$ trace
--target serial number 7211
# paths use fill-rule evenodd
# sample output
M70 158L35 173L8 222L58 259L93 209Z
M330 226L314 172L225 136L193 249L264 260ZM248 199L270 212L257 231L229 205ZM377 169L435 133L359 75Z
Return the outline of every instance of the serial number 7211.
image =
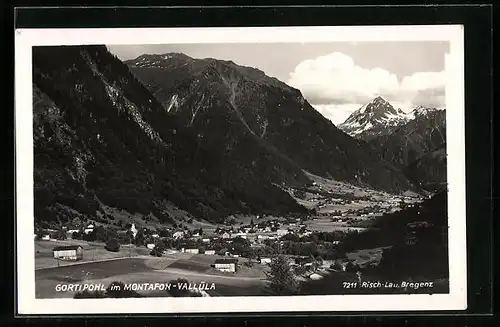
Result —
M358 287L358 283L356 282L343 282L343 288L356 288Z

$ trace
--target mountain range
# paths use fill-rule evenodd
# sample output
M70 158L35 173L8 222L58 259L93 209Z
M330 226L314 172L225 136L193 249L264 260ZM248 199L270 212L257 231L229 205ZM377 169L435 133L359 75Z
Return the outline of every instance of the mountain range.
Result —
M240 66L231 61L223 61L210 58L204 59L194 59L182 54L170 53L159 55L145 55L126 62L129 66L132 73L140 80L171 114L177 117L184 125L195 131L202 144L215 153L225 152L231 162L235 160L242 163L260 158L263 150L274 152L283 160L291 162L299 168L321 176L392 191L399 191L412 188L411 184L400 171L378 157L370 146L343 133L309 104L299 91L276 79L267 76L261 71L254 68ZM230 145L237 146L242 144L243 139L245 143L241 153L225 150Z
M400 168L410 180L422 187L432 190L441 189L446 183L446 113L444 109L420 106L416 107L407 114L400 109L396 109L386 100L381 97L377 97L369 103L364 105L349 116L343 123L339 124L339 128L354 137L365 141L381 154L383 160L387 161Z
M435 114L436 111L440 112L445 110L431 107L418 106L406 114L401 108L396 109L388 101L378 95L370 102L364 105L354 112L342 123L338 125L339 128L353 137L367 141L370 141L380 136L392 134L395 130L413 120L424 120Z
M113 220L118 211L125 217L138 213L150 220L172 224L180 215L220 223L226 216L235 213L301 214L310 212L289 195L286 189L312 184L305 172L357 185L397 193L420 189L421 166L416 165L411 179L395 158L405 157L401 154L390 155L381 151L376 144L349 136L316 111L304 98L300 91L254 68L239 66L232 62L213 59L193 59L183 54L143 55L133 60L123 62L109 52L105 46L81 46L33 47L33 114L35 219L39 221L62 221L84 216L103 221ZM379 139L380 144L394 144L393 139Z

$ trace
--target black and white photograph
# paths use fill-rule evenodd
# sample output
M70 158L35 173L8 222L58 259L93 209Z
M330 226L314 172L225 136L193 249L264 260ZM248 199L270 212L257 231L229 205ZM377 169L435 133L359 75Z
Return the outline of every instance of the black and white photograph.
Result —
M465 195L463 131L463 43L461 26L389 26L381 27L181 29L69 30L25 30L16 35L16 120L18 160L18 278L19 306L32 313L162 312L227 312L285 310L461 309L465 307Z

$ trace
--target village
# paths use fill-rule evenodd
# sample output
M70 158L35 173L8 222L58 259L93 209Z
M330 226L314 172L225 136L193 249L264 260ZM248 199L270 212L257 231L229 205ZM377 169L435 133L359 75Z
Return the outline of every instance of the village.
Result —
M139 258L146 259L149 265L174 275L201 278L228 276L247 281L253 278L256 283L265 284L266 273L274 257L278 254L286 255L289 265L299 280L317 280L335 272L355 271L361 265L376 264L383 249L377 249L367 255L359 257L345 251L342 242L346 236L358 233L369 227L372 220L382 214L413 206L422 199L416 197L387 195L377 193L338 197L323 186L322 191L319 187L310 189L298 195L297 200L315 209L315 214L303 216L277 217L269 215L234 215L227 217L223 224L201 227L189 227L182 223L158 228L145 227L135 223L127 223L121 228L91 221L84 224L69 224L59 229L37 229L35 236L35 266L39 269L68 266L79 263L95 264L107 260Z

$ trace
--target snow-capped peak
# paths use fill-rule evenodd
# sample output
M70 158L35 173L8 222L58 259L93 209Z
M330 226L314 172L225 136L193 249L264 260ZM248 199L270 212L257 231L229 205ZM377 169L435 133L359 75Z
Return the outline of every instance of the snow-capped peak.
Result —
M443 109L439 109L435 107L428 107L420 105L416 106L411 112L408 113L408 117L411 119L414 119L419 116L426 116L431 113L440 110L445 110Z
M398 126L405 123L409 120L406 114L400 109L396 109L386 100L379 96L368 103L364 105L349 116L344 123L340 124L339 128L345 132L353 136L368 132L380 130L387 130L391 127Z

